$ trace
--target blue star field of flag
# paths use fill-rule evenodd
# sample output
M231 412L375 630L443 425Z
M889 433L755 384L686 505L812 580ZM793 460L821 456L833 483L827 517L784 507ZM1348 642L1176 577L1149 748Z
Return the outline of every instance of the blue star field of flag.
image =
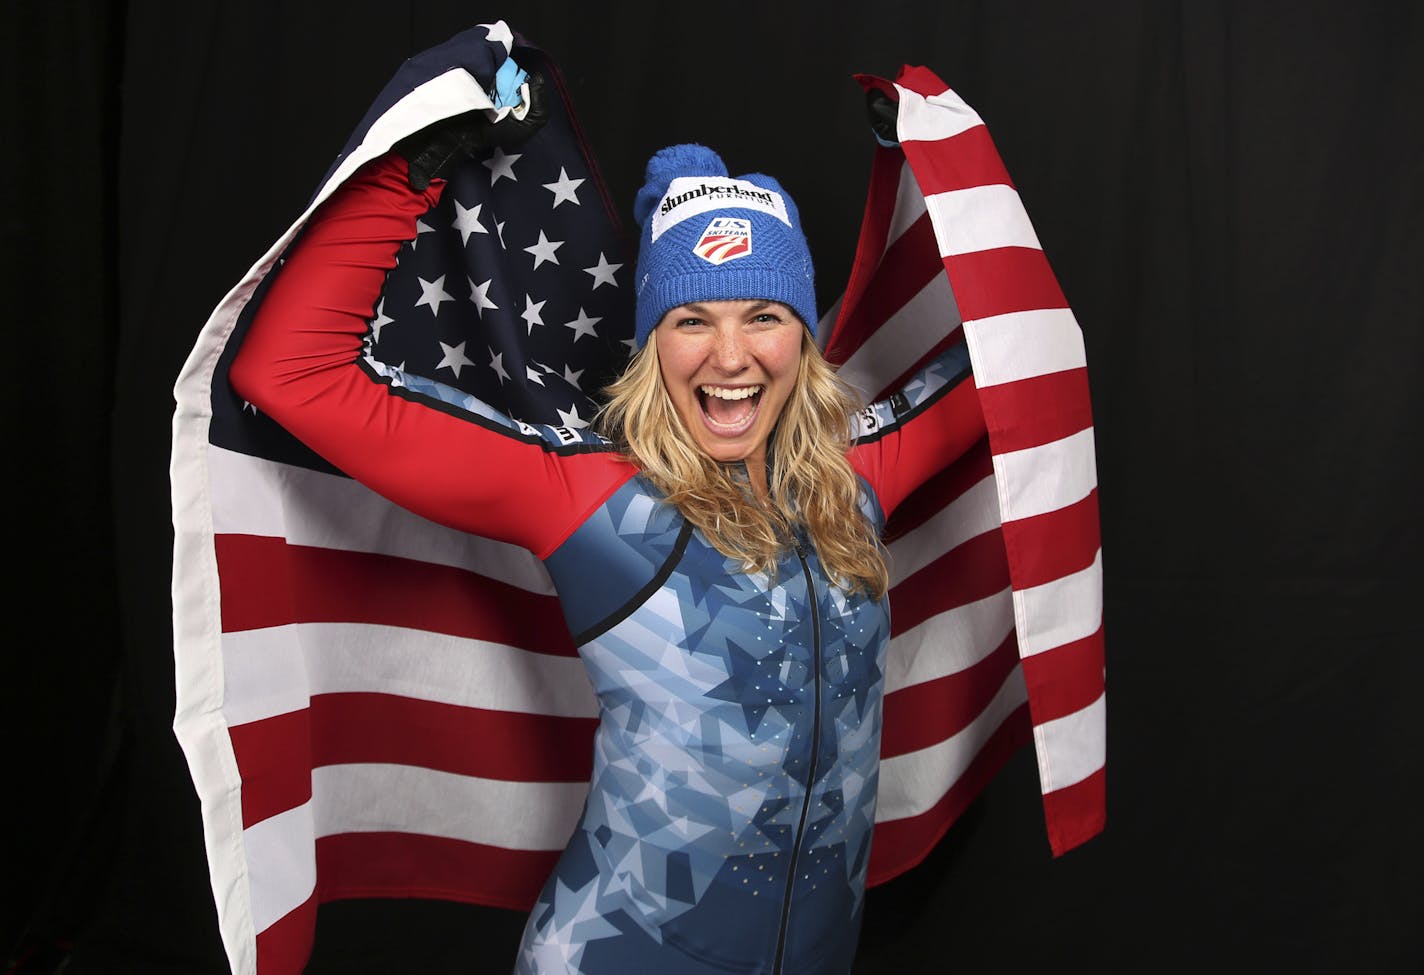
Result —
M615 219L610 214L597 179L559 105L533 139L507 148L495 148L453 171L439 203L419 220L417 236L402 248L374 312L367 341L368 354L383 364L469 393L517 420L577 428L587 426L597 408L599 390L620 372L632 348L632 265Z

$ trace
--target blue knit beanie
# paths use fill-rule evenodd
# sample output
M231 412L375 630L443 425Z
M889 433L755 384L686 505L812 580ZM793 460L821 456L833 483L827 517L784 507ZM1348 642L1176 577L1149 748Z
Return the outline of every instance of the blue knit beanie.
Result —
M686 303L719 300L774 300L789 306L811 332L817 323L812 263L795 204L774 178L756 173L730 178L724 162L712 149L693 143L663 148L648 161L644 185L636 196L634 211L641 228L637 270L635 341L640 349L667 310Z

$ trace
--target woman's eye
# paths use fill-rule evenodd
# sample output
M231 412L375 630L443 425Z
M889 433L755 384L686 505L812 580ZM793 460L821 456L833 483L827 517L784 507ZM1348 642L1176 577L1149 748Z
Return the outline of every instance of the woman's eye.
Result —
M686 318L677 321L677 327L692 327L702 324L702 320L695 318Z
M768 324L779 324L781 320L780 316L774 313L764 312L754 316L753 321L757 323Z

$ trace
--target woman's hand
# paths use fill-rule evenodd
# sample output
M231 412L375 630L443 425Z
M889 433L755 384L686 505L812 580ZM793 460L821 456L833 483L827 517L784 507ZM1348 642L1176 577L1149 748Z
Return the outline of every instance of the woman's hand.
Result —
M475 110L438 121L396 143L394 150L408 161L410 184L414 190L423 191L433 179L444 177L454 167L492 148L516 145L528 139L547 122L548 110L544 76L536 71L528 74L528 110L520 117L512 110L497 122L491 122L484 110Z

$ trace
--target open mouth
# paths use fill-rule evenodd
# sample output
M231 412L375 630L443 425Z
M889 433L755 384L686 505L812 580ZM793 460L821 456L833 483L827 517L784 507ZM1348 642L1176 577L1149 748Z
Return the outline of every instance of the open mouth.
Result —
M715 434L728 437L740 435L750 428L756 417L764 386L756 384L738 387L703 385L698 388L698 399L705 424Z

